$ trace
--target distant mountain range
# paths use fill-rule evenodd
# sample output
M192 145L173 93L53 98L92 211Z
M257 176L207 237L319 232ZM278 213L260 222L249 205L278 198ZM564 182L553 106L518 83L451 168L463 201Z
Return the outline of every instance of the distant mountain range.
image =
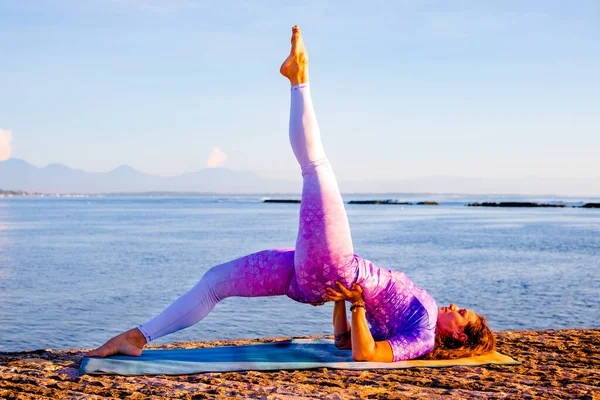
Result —
M71 168L61 164L50 164L43 168L36 167L20 159L10 159L0 163L0 188L7 190L22 190L30 192L53 193L124 193L158 191L189 192L244 193L298 191L298 184L268 180L248 172L239 172L224 168L208 168L195 172L191 172L171 177L163 177L143 173L127 165L123 165L110 171L102 173L93 173Z
M173 192L240 193L299 193L302 185L297 181L281 181L266 179L249 172L235 171L225 168L208 168L171 177L162 177L143 173L125 164L105 173L93 173L71 168L61 164L50 164L42 168L34 166L21 159L10 159L0 163L0 189L47 193L128 193L168 191ZM600 196L600 177L592 178L547 178L531 177L515 179L449 177L435 176L400 180L382 180L340 181L340 189L346 193L437 193L559 195L593 197Z

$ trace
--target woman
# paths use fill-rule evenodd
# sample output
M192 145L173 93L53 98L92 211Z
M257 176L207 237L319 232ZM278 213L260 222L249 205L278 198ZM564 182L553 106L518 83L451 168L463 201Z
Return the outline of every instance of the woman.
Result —
M354 254L349 225L334 173L324 152L310 94L307 55L299 28L295 26L292 31L292 49L279 71L291 82L291 106L289 132L292 148L302 170L303 184L299 230L295 249L268 250L246 256L211 268L194 287L153 319L113 338L99 348L85 355L103 357L118 353L139 356L147 342L192 325L203 319L221 299L232 296L252 297L286 295L296 301L318 305L331 301L335 302L333 316L335 343L339 349L351 349L354 360L388 362L418 358L453 358L489 352L495 348L494 336L485 324L485 319L469 310L452 305L438 309L434 300L428 293L411 282L403 272L379 269L370 262ZM351 302L351 323L347 321L345 301Z

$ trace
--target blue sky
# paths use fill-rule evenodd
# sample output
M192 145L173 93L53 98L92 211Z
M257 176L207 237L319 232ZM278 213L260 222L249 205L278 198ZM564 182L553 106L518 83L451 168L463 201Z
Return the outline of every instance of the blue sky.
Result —
M300 24L310 56L312 91L326 149L340 179L396 179L435 175L491 177L597 177L600 164L600 1L340 1L50 0L30 1L0 0L0 137L0 146L6 147L8 131L12 134L12 155L40 166L55 162L90 171L106 171L125 163L150 174L171 175L206 167L213 147L225 154L224 166L275 178L291 178L299 175L287 138L288 86L277 70L289 49L290 26Z

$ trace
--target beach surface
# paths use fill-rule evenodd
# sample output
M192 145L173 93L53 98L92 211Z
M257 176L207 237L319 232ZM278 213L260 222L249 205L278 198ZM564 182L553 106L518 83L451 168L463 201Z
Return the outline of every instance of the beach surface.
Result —
M498 350L523 363L518 366L457 367L452 368L354 371L322 369L297 371L205 373L180 376L138 376L130 377L109 375L97 376L88 375L78 376L78 370L84 349L68 350L54 350L48 349L0 354L0 398L15 399L76 398L129 398L134 399L163 397L189 399L236 398L292 399L419 398L513 398L517 399L538 398L559 398L600 399L600 329L508 331L498 333ZM266 339L202 342L184 342L167 345L150 345L146 348L174 348L207 347L267 342L290 338L270 338Z

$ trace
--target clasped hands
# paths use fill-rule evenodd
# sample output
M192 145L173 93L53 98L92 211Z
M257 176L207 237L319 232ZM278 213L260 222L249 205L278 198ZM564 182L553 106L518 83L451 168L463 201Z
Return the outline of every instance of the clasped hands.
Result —
M361 286L353 282L351 289L348 289L344 286L338 281L336 281L336 284L339 289L339 291L334 290L333 288L327 288L326 292L323 296L323 302L315 302L309 303L314 306L318 306L322 305L327 302L332 301L349 301L352 303L363 300L363 290Z

